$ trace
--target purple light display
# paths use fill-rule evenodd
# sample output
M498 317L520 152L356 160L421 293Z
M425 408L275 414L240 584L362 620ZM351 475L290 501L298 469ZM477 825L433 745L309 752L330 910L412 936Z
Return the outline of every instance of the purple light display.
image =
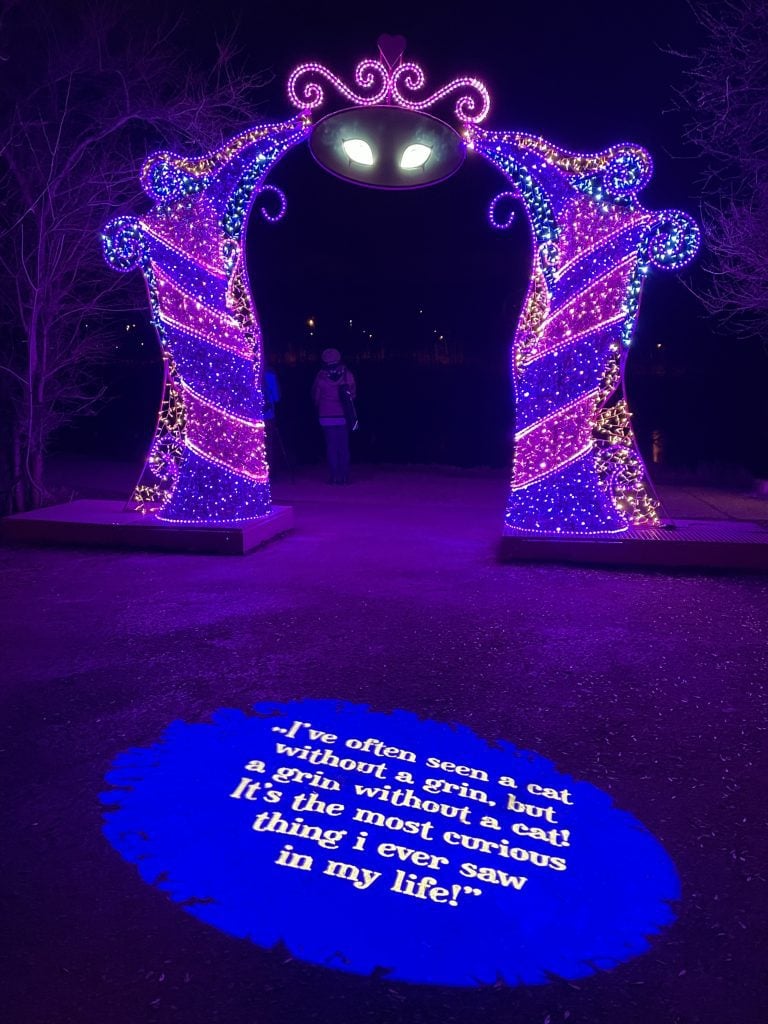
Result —
M119 272L142 269L165 360L165 390L156 432L135 495L139 507L159 509L158 517L169 522L208 523L239 521L267 516L271 506L264 438L261 335L245 266L245 230L251 206L261 194L277 195L277 211L261 208L268 220L280 220L286 198L265 180L280 158L312 133L311 113L325 103L324 82L355 106L424 111L457 92L454 112L467 147L495 164L510 186L491 203L490 221L500 229L512 222L497 219L497 206L511 198L523 204L534 244L529 285L512 346L511 371L514 385L516 426L506 526L517 531L550 534L604 534L659 521L659 509L632 434L629 409L623 396L623 376L643 282L651 266L676 270L694 258L700 231L688 214L675 210L647 211L636 198L653 171L650 157L642 147L622 143L597 154L571 154L534 135L480 129L491 105L487 89L476 78L459 78L424 97L425 73L414 63L365 60L355 68L355 89L315 62L297 67L288 80L288 98L301 113L289 121L255 126L204 157L188 158L164 152L153 155L142 169L142 185L155 204L147 215L113 220L102 235L106 259Z
M119 218L109 224L102 238L107 262L118 271L142 270L149 294L153 320L164 352L166 378L162 407L149 455L134 495L139 507L157 508L159 519L179 523L218 523L256 519L268 514L271 508L263 413L261 334L246 270L245 233L248 213L259 195L277 196L277 211L261 208L266 219L278 221L285 209L284 195L264 180L276 161L309 134L309 119L299 116L287 122L258 126L235 137L218 150L195 160L161 152L149 158L142 171L142 185L156 205L142 218Z
M340 95L357 107L387 104L414 111L422 111L430 108L454 92L461 92L454 109L456 118L462 123L479 123L484 120L490 110L490 96L484 84L477 79L466 77L458 78L426 97L417 97L426 84L425 74L420 66L409 61L392 66L383 60L364 60L358 64L355 73L355 82L362 92L355 92L323 65L316 63L301 64L291 74L288 81L288 96L291 103L299 109L306 112L317 108L325 102L325 95L321 83L322 78L333 85Z
M473 126L465 132L470 146L499 168L513 188L494 199L489 214L492 225L504 228L511 222L496 220L496 205L510 197L522 201L533 238L533 259L528 289L512 346L511 370L515 394L515 433L511 485L505 520L508 528L528 533L559 534L604 534L658 522L660 510L635 443L623 387L626 358L636 320L642 284L651 266L677 270L693 259L699 244L699 230L689 215L675 210L647 211L636 199L653 171L650 155L638 145L620 144L596 155L565 152L543 139L522 133L488 132Z

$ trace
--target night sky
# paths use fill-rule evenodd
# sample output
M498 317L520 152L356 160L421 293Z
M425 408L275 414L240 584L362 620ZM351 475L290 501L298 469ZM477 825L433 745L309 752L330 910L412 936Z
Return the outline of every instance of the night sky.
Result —
M333 179L317 166L304 145L279 162L269 180L286 191L289 212L277 226L252 217L249 228L249 265L268 358L276 364L283 388L283 434L297 462L319 458L320 446L307 395L321 349L338 346L360 379L362 428L357 453L360 460L505 465L512 419L507 366L509 347L528 275L528 231L521 208L512 230L499 235L486 224L487 205L505 182L479 159L471 159L447 182L408 194L375 192ZM212 60L214 39L236 29L247 68L272 74L253 120L282 120L292 114L284 86L291 69L304 60L318 60L349 81L359 58L376 56L380 33L403 34L409 42L405 56L422 64L432 89L463 73L481 77L492 94L489 128L530 131L566 148L593 152L620 141L638 142L653 153L656 174L641 198L649 208L678 207L699 215L703 165L684 142L685 115L675 109L675 88L683 85L685 62L677 53L695 51L702 34L685 0L641 6L601 2L574 4L514 5L499 10L466 3L437 8L419 4L349 5L199 3L166 5L164 14L181 16L174 37L198 66ZM740 466L757 475L767 475L768 415L764 398L768 359L759 342L743 342L721 335L690 292L704 281L700 268L679 275L655 273L647 285L628 372L628 391L640 444L648 457L654 430L664 434L665 462L675 468ZM155 392L136 400L150 421ZM395 407L402 411L396 429L384 428ZM122 405L112 422L133 416ZM114 430L106 420L101 447ZM137 431L141 438L151 430L151 421ZM337 101L328 90L326 112ZM456 423L458 410L470 430Z

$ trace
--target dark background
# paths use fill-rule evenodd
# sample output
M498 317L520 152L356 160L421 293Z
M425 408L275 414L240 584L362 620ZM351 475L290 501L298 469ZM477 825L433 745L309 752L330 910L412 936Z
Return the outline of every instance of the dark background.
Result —
M522 208L511 231L497 233L486 223L487 204L506 182L478 157L447 182L411 193L383 193L356 187L325 174L302 145L278 163L269 180L286 191L289 211L279 224L264 223L255 212L248 227L249 265L268 358L274 363L283 393L278 422L290 462L312 462L320 458L321 441L308 394L321 350L338 346L359 381L360 432L355 439L357 460L499 466L506 464L513 421L508 366L511 339L528 277L529 239ZM687 53L701 44L702 32L685 0L639 7L600 1L578 5L562 3L510 6L502 11L460 3L439 11L423 5L389 4L384 10L361 5L260 4L258 9L229 3L167 4L162 14L181 17L173 36L196 64L211 60L213 38L236 27L247 65L273 73L253 120L287 118L293 111L285 96L285 80L297 62L319 59L348 81L359 58L375 55L379 33L403 33L410 41L406 55L424 66L431 89L462 73L483 78L493 95L488 127L531 131L567 148L590 152L627 139L648 147L655 159L655 175L642 200L651 208L680 207L698 216L704 167L684 144L685 114L675 109L675 89L683 85ZM737 340L719 332L691 292L704 286L700 265L676 277L656 272L647 284L628 370L628 390L640 445L659 474L690 471L717 481L768 475L768 357L761 339ZM160 380L159 355L147 315L135 315L116 323L115 358L105 369L110 401L95 420L84 421L59 439L59 447L131 459L140 454L151 436ZM160 17L150 6L136 17Z

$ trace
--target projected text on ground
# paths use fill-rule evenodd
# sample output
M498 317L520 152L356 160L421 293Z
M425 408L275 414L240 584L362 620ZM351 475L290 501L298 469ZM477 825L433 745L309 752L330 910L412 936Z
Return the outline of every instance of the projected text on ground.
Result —
M651 835L595 787L558 774L550 762L501 742L490 746L466 729L423 720L403 711L383 715L355 705L318 701L257 706L253 715L221 710L209 724L173 724L158 745L122 755L110 773L106 835L143 875L200 919L267 947L283 941L297 957L356 973L379 970L408 981L449 984L542 982L552 975L574 978L609 967L647 948L647 938L673 917L668 903L679 895L672 863Z

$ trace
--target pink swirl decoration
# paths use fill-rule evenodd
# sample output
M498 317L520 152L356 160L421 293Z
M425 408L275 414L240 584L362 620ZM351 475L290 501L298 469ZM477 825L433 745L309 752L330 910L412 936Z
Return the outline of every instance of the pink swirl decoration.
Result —
M323 65L316 63L303 64L296 68L289 77L287 88L289 100L293 105L302 110L310 110L315 109L323 104L325 96L321 83L310 77L308 81L299 82L305 76L318 76L332 84L341 95L354 104L363 106L379 104L388 97L390 83L389 74L383 63L369 59L358 63L355 72L355 81L358 87L365 91L362 95L350 89L342 80ZM370 93L374 88L378 91Z
M391 97L397 105L414 110L424 110L434 105L453 92L467 88L474 91L459 97L454 108L457 118L462 121L477 124L484 120L490 110L490 96L484 85L477 79L465 77L455 79L426 98L420 100L407 95L421 91L425 84L425 76L421 67L414 63L403 63L393 71L391 78Z
M501 203L512 203L520 198L517 192L505 191L498 194L491 202L488 212L488 217L490 226L498 230L506 230L514 223L516 216L516 211L510 208L504 218L500 219L497 213L497 206Z
M287 86L290 103L301 110L314 110L325 102L325 94L320 79L327 81L347 100L358 106L371 106L386 102L415 111L425 110L452 93L468 89L458 98L454 109L457 117L461 122L477 124L484 120L490 110L490 96L484 85L477 79L467 77L457 78L424 99L413 96L425 87L425 76L421 67L413 62L403 63L391 71L380 61L368 59L358 63L355 72L355 82L361 92L354 91L322 64L314 63L300 65L290 75Z

